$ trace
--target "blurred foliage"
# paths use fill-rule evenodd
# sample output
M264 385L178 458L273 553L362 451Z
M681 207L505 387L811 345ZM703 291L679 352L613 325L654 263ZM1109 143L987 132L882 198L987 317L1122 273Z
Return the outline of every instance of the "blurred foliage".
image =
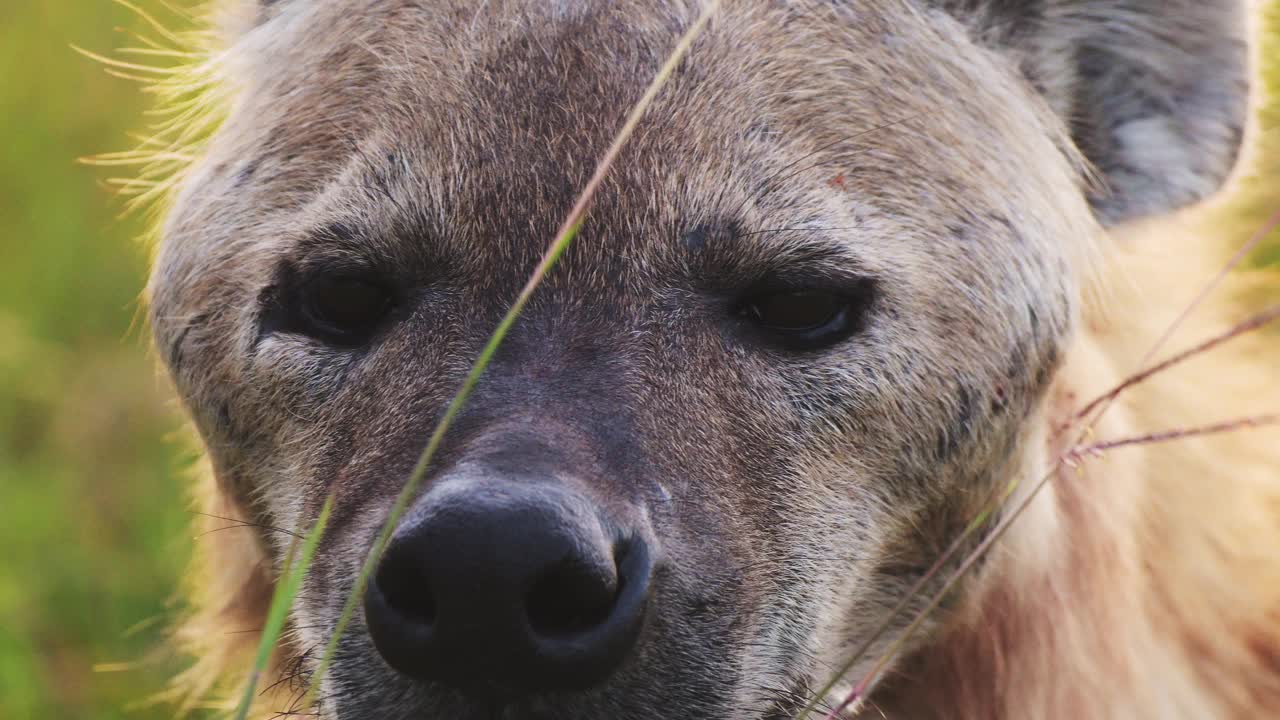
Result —
M105 173L76 164L76 158L125 146L142 121L145 99L134 83L105 75L101 66L74 53L69 44L105 51L130 42L116 27L141 29L137 15L108 0L0 1L0 173L0 513L0 719L172 718L171 708L125 709L156 694L176 667L158 654L177 578L190 552L181 445L172 439L180 421L146 348L138 297L145 280L147 250L138 241L142 218L118 219L121 207L101 185Z
M129 146L128 132L144 125L145 97L132 82L105 75L101 66L72 52L69 43L100 52L132 43L120 28L141 30L141 18L110 0L9 1L0 3L0 174L0 438L0 658L0 719L170 718L172 709L137 704L158 693L179 665L156 650L174 610L171 600L191 545L183 473L191 454L175 437L181 422L146 348L138 298L145 281L147 250L140 242L142 218L118 218L121 207L101 185L106 173L75 164L75 158ZM1270 104L1256 176L1230 208L1222 226L1238 242L1280 206L1280 103ZM182 25L158 0L134 0L139 6ZM1280 93L1280 63L1267 53L1273 88ZM1280 3L1271 2L1269 23L1280 32ZM1280 243L1271 243L1271 260L1280 261Z
M1263 0L1261 16L1262 34L1265 40L1259 54L1263 83L1251 168L1241 185L1241 189L1225 207L1224 227L1230 228L1228 235L1244 238L1256 233L1265 221L1280 211L1280 0ZM1256 258L1259 263L1275 267L1280 266L1280 231L1270 233Z

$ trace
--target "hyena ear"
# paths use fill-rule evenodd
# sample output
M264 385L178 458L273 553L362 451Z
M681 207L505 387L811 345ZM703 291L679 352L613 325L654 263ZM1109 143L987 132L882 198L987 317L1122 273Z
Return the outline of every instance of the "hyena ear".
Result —
M1108 224L1166 212L1196 202L1219 189L1235 165L1247 117L1250 74L1247 38L1247 0L927 0L957 15L986 43L1013 54L1026 76L1067 122L1077 145L1100 172L1105 185L1090 199L1099 217Z

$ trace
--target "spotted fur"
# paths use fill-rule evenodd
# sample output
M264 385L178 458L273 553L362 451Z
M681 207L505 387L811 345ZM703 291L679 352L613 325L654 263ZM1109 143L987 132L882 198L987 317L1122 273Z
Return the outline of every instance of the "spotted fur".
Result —
M1042 477L1068 448L1060 425L1077 406L1124 377L1220 260L1210 242L1141 225L1214 193L1235 164L1247 113L1249 68L1243 3L1069 0L741 1L727 2L625 148L576 242L539 290L446 442L435 473L462 463L496 436L527 433L552 446L604 502L642 504L657 532L663 564L637 653L605 686L583 694L531 698L504 718L785 718L852 652L997 489ZM658 65L699 9L696 2L427 2L423 0L247 0L228 7L225 83L235 91L227 120L181 183L149 285L155 341L206 448L210 470L199 493L212 512L286 530L306 528L330 493L337 508L293 615L279 670L308 676L377 530L440 412ZM1251 717L1280 704L1280 563L1268 550L1280 536L1280 444L1271 430L1115 452L1058 475L986 561L910 643L865 712L894 718ZM241 672L256 628L290 537L253 528L206 536L194 580L201 599L184 637L200 659L187 677L201 693ZM1096 429L1102 438L1230 417L1277 398L1272 340L1216 353L1126 394ZM368 346L333 348L270 323L271 307L297 274L350 265L371 269L404 290L399 314ZM775 275L870 289L864 323L848 340L819 352L787 353L759 341L731 310L743 291ZM403 680L379 660L358 618L323 682L324 718L472 717L453 693ZM1238 311L1223 295L1177 337L1195 338ZM858 677L905 626L909 613L853 669ZM261 709L289 710L288 682Z

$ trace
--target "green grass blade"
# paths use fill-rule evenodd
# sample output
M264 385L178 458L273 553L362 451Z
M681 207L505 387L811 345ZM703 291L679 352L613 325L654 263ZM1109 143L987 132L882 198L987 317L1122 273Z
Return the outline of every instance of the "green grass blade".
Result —
M507 313L497 327L437 425L391 510L345 604L300 707L308 707L314 699L336 652L337 646L359 603L373 570L385 549L394 528L418 489L450 425L464 406L491 359L539 285L579 232L591 203L603 180L644 115L721 4L720 0L711 0L680 39L641 98L634 106L543 257Z
M873 646L890 628L892 624L907 608L910 603L931 581L977 531L985 525L995 511L1010 497L1017 487L1016 480L1009 483L994 499L984 506L926 572L908 590L894 607L883 616L881 620L845 662L809 700L801 710L794 716L794 720L807 720Z
M406 484L397 497L371 551L365 559L355 585L343 608L301 707L307 707L318 691L320 682L337 649L337 645L364 593L369 578L382 554L399 519L416 493L435 454L452 422L460 412L507 333L514 324L527 299L523 292L490 338L457 393L451 401L414 467ZM551 257L558 257L579 230L579 224L573 226L565 236L563 245L557 244Z
M265 673L293 602L301 587L302 581L311 563L333 507L332 494L324 504L315 524L303 541L295 563L293 559L294 552L298 547L297 540L292 545L284 566L285 571L276 587L259 645L254 667L234 716L235 720L246 720L252 705L258 682Z

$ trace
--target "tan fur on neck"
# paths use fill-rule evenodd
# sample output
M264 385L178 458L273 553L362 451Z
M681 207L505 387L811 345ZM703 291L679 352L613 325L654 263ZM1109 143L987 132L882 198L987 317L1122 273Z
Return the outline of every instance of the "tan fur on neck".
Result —
M1258 707L1280 707L1280 440L1274 427L1114 450L1075 469L1062 468L1037 502L1057 518L1047 543L1043 524L1030 512L997 547L980 589L967 599L948 632L903 671L896 688L869 716L972 718L1255 718ZM1130 372L1221 264L1221 253L1199 233L1175 230L1168 223L1129 230L1106 263L1105 291L1087 311L1082 334L1057 381L1048 412L1060 416L1109 389ZM1127 391L1098 424L1092 438L1108 441L1168 429L1198 426L1280 409L1275 383L1280 346L1275 333L1236 340ZM1246 304L1236 302L1249 278L1222 288L1188 320L1160 354L1161 358L1218 333L1248 315Z

